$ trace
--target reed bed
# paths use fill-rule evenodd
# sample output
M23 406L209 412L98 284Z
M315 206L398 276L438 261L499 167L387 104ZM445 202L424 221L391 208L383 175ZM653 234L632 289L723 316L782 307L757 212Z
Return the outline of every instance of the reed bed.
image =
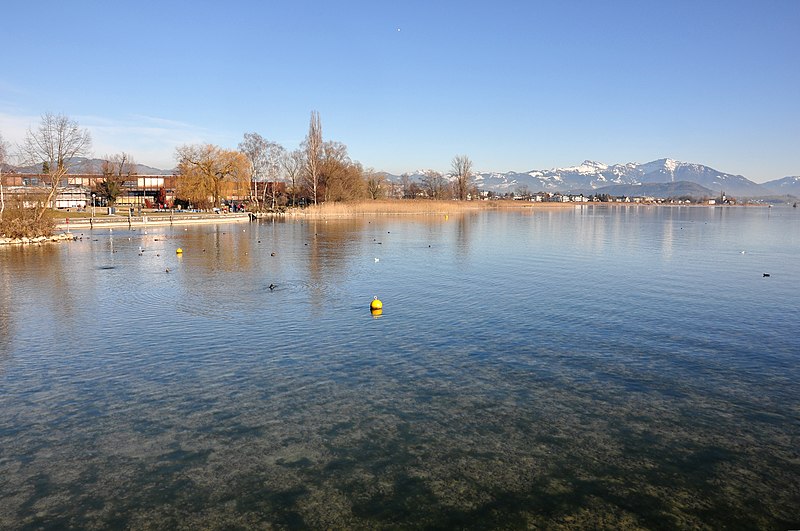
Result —
M289 215L312 218L355 217L369 215L414 215L437 214L452 214L488 210L574 207L574 203L539 203L515 201L457 201L435 200L375 200L371 201L343 202L330 202L289 211Z

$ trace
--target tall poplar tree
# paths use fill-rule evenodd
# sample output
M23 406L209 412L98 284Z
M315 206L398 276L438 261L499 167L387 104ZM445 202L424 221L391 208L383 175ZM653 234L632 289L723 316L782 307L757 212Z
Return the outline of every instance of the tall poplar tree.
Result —
M306 181L312 193L314 204L317 205L320 173L320 167L322 151L322 131L320 117L318 111L312 111L309 126L309 130L303 145L306 158Z
M8 145L0 133L0 221L3 217L3 213L5 209L5 205L3 185L3 178L2 178L4 166L7 162L6 160L8 155Z

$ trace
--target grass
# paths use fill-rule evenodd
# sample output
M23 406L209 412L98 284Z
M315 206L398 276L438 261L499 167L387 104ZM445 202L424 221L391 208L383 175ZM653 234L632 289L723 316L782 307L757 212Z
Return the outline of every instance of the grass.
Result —
M92 217L91 210L81 212L73 210L69 211L63 210L55 210L49 209L45 212L44 216L52 219L56 222L60 222L67 218L72 219L88 219ZM94 217L100 217L100 212ZM103 214L105 216L105 208Z

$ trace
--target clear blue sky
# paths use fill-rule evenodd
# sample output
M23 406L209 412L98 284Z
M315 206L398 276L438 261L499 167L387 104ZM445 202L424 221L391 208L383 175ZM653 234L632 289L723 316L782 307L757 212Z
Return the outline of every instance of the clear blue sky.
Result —
M96 157L127 151L139 162L163 168L173 168L176 145L206 141L234 149L245 132L254 131L293 150L306 134L310 111L320 111L324 138L346 143L352 157L366 166L397 173L424 168L447 170L454 155L468 154L478 171L523 171L575 165L587 158L607 163L644 162L666 157L704 164L760 182L800 173L800 0L709 1L499 1L205 2L96 2L76 1L7 2L0 32L0 133L14 143L46 112L64 113L92 131Z

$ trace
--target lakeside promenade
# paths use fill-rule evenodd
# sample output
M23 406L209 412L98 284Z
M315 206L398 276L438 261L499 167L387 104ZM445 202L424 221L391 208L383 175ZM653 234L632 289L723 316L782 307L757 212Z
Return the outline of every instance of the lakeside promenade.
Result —
M197 224L208 223L248 222L251 218L249 213L208 213L182 212L178 213L160 212L155 212L132 217L109 215L97 216L93 218L65 218L64 222L55 224L58 231L72 231L78 229L129 227L145 227L149 225Z
M251 213L206 213L184 212L175 213L163 212L145 213L140 216L130 216L105 215L93 217L65 217L63 222L56 224L54 234L49 236L14 238L0 237L0 246L12 245L39 244L47 242L59 242L72 240L76 238L74 232L86 231L95 229L130 228L145 228L149 226L159 226L222 223L232 223L249 222L251 218Z

